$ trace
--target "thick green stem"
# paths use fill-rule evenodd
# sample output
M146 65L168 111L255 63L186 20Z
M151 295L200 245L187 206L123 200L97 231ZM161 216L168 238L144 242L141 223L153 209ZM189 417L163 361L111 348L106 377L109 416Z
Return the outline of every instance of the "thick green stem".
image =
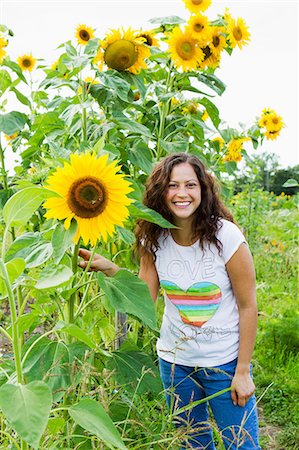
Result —
M75 301L76 303L77 292L75 291L71 296L68 303L68 322L70 323L74 323L74 318L75 316L74 311ZM75 246L74 252L72 260L72 266L73 274L76 274L78 267L78 256L79 248L79 244L78 242Z
M83 141L86 142L87 140L87 115L86 108L83 107L82 110L82 133Z
M1 168L3 183L5 191L6 190L8 190L8 185L7 174L5 166L4 153L4 151L2 147L1 140L1 134L0 137L0 152Z
M160 121L158 134L157 145L157 150L156 157L158 161L162 155L163 149L161 145L161 140L164 138L165 128L166 117L169 111L169 100L164 103L163 104L161 110L159 108L160 114ZM165 94L167 94L168 93L172 83L171 82L172 64L170 63L169 71L167 77L165 90Z
M11 285L6 267L3 260L0 258L0 267L1 275L3 279L7 292L10 308L11 323L12 335L12 340L13 348L17 378L18 383L23 383L23 378L21 362L21 354L20 347L19 330L17 320L18 319L16 306L14 297Z

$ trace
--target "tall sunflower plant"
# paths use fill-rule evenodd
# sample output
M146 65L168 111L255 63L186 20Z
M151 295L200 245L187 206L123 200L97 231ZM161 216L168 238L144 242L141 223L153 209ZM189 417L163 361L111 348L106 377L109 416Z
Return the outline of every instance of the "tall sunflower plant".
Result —
M67 435L69 448L75 447L76 427L80 426L93 437L95 445L103 441L107 448L128 448L135 439L127 425L133 413L132 408L126 408L126 420L116 427L100 404L97 389L103 383L106 364L115 383L127 386L121 390L111 389L111 402L129 392L136 398L136 392L160 392L156 369L151 358L154 354L152 340L157 328L154 310L147 287L136 276L137 266L132 257L134 220L142 218L167 228L173 226L157 213L142 205L144 184L156 161L174 151L190 152L200 157L223 182L242 160L246 163L248 145L259 148L264 139L277 139L284 126L283 120L272 108L265 108L249 127L244 126L239 130L226 126L212 97L224 93L225 85L216 75L224 54L231 55L249 43L251 35L243 18L233 18L227 9L212 20L205 14L212 1L185 0L186 18L164 17L151 20L152 29L138 30L119 28L99 37L92 27L82 24L77 25L73 38L60 46L58 59L47 66L28 51L14 61L9 58L9 39L13 34L6 28L0 28L0 91L2 112L0 118L0 156L3 185L0 195L3 218L2 254L0 260L0 293L10 306L10 321L0 331L12 349L13 359L1 364L0 408L14 434L15 446L38 448L51 440L51 423L56 425L56 443L63 445ZM114 260L122 268L113 278L78 269L78 247L90 249L92 258L96 251ZM13 176L6 169L6 156L10 147L20 157ZM7 99L12 91L23 110L6 112ZM116 311L130 315L121 330L114 325ZM119 339L128 324L127 342L118 350ZM10 401L13 395L20 405L18 415ZM100 430L101 426L108 430L104 437ZM144 364L151 373L143 372ZM92 422L84 420L87 413ZM120 369L119 358L125 366Z

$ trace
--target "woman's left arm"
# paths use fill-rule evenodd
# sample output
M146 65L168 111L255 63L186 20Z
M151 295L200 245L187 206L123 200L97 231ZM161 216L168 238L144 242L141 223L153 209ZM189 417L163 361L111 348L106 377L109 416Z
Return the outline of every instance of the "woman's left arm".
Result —
M239 324L240 336L238 358L237 366L234 377L232 381L232 389L231 394L234 405L244 406L256 389L250 374L250 363L252 356L255 342L257 326L257 310L256 295L255 272L252 255L247 245L243 243L227 263L226 267L232 286L233 291L236 298L239 311Z

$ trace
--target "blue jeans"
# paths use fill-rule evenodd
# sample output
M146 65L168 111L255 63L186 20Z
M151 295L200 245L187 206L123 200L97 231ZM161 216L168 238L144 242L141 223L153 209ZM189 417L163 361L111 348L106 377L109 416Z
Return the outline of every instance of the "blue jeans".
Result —
M226 449L233 450L239 449L246 450L260 450L258 439L258 421L255 396L251 396L245 407L235 406L232 401L230 390L210 400L200 404L186 411L174 416L174 423L176 427L182 426L186 427L186 440L182 449L190 448L210 450L216 450L213 440L211 425L208 421L208 403L211 409L221 437ZM167 404L173 413L178 409L188 405L192 402L202 399L226 388L230 387L235 371L237 360L211 368L197 368L171 363L159 358L160 372L166 395Z

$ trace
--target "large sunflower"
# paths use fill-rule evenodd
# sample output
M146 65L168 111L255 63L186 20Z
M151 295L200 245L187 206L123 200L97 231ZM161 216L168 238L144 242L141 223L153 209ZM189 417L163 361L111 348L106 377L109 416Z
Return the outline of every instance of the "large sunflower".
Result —
M199 12L204 11L211 5L211 1L213 0L183 0L187 9L193 13L197 13Z
M247 45L250 40L250 34L248 30L248 28L245 22L242 18L237 18L239 19L229 19L227 29L228 33L228 37L231 47L234 48L237 46L241 49L243 45Z
M128 206L132 201L126 195L133 190L128 181L124 179L125 175L117 173L120 168L115 161L111 163L108 162L108 155L97 156L89 153L83 154L72 154L70 163L65 163L63 168L59 168L47 179L47 188L59 195L45 200L44 207L48 210L44 216L49 219L53 218L64 221L64 227L68 229L73 218L77 221L78 227L74 240L76 244L81 236L85 245L90 241L93 246L101 236L105 242L108 236L113 234L116 224L121 226L128 215Z
M87 45L88 41L93 38L94 38L94 33L93 29L89 27L84 24L79 24L76 29L75 36L79 44L83 45Z
M105 37L100 50L94 60L101 67L103 61L110 68L119 71L128 71L135 74L138 74L142 68L148 68L145 59L150 56L150 48L144 43L145 39L139 35L130 28L127 30L122 29L113 30Z
M175 66L178 68L182 68L183 71L195 70L203 59L204 59L204 55L201 49L198 45L198 41L193 38L191 33L187 27L183 32L180 27L175 27L170 36L168 40L169 50L170 54Z
M207 17L201 14L196 14L198 15L192 15L189 20L188 23L188 27L193 38L198 40L199 44L204 44L208 42L210 38L211 32L211 28L209 25L209 21Z
M21 67L22 71L26 71L26 70L31 72L34 68L36 64L36 59L30 54L25 54L22 56L18 57L17 61L19 66Z

